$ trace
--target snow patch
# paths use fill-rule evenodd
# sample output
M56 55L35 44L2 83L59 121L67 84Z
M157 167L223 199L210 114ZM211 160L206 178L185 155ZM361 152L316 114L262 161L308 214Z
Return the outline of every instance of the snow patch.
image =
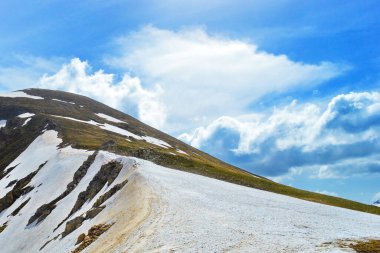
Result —
M24 113L19 115L16 117L23 118L29 118L34 116L36 114L30 113Z
M101 129L116 133L127 137L131 137L136 139L139 140L145 140L145 141L154 145L159 146L165 148L169 148L172 146L166 142L156 138L148 136L140 136L132 133L124 129L111 125L107 123L103 124L93 121L94 120L89 121L85 121L69 117L60 116L56 115L51 116L63 118L75 121L92 125L100 127Z
M176 152L181 154L188 155L187 153L179 149L176 149Z
M148 136L144 136L140 138L152 144L165 148L170 148L171 146L170 144L166 143L166 142L156 138Z
M26 126L29 122L31 119L32 118L27 118L23 124L22 127Z
M0 129L6 126L6 124L7 120L0 120Z
M62 103L67 103L75 105L75 103L74 102L70 102L57 99L52 99L53 101L64 102Z
M4 93L0 93L0 97L18 98L22 98L39 99L44 99L44 98L37 96L35 96L29 95L24 92L20 91L16 91L14 92Z
M120 120L108 115L101 113L94 113L98 116L102 118L107 120L108 121L116 123L124 123L128 124L125 122Z
M98 126L101 128L101 129L116 133L124 136L131 137L132 137L136 139L141 139L141 137L126 130L112 125L105 123L107 124L101 125Z

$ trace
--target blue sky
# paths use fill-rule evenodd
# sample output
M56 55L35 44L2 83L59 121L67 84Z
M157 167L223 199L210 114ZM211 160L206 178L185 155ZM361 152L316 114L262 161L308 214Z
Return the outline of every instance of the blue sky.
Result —
M377 1L239 1L176 1L172 0L162 1L58 1L5 1L0 2L0 90L7 91L31 87L39 87L65 90L91 96L138 118L220 158L250 171L299 188L327 193L368 203L374 200L380 191L380 141L379 127L380 123L380 18L380 6Z

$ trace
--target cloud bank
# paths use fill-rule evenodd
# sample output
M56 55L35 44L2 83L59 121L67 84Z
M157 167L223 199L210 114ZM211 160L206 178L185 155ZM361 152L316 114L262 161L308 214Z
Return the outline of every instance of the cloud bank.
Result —
M19 57L17 66L0 67L0 88L9 90L33 87L37 81L39 87L65 90L89 96L133 115L146 123L175 134L181 133L209 123L222 115L238 115L247 113L247 106L264 95L296 88L309 88L340 75L345 72L346 67L329 62L322 62L318 64L310 64L292 61L285 55L275 55L261 50L252 42L241 39L234 39L223 36L210 34L201 28L188 28L177 31L165 30L150 26L146 26L138 30L118 39L115 50L109 50L110 54L103 59L113 73L106 73L102 70L92 71L89 64L76 58L68 60L62 65L63 59L52 60L35 57Z
M191 28L174 31L161 29L150 26L146 26L140 30L118 39L117 44L118 51L116 56L108 56L105 60L111 66L136 73L146 83L159 83L165 91L163 98L168 107L172 128L194 127L200 123L208 122L222 115L232 115L241 114L246 108L248 104L267 94L286 91L295 88L309 88L342 74L347 67L329 62L322 62L318 64L309 64L293 61L285 55L275 55L258 49L257 45L248 41L228 38L221 36L208 34L203 28ZM181 122L181 127L175 122Z
M163 90L158 86L149 90L142 87L140 79L136 77L132 77L127 74L124 75L121 81L115 83L113 74L108 74L101 70L91 73L89 64L85 61L75 58L68 64L63 65L61 69L55 74L49 76L45 74L39 81L39 87L54 89L58 89L88 96L100 101L112 107L122 109L136 110L139 119L155 127L162 127L166 119L166 107L160 102L159 98Z
M199 127L194 131L181 135L180 138L194 146L202 149L249 170L268 176L280 176L291 172L295 169L307 168L315 172L313 176L321 179L347 177L359 174L380 173L380 116L380 92L362 92L356 93L342 94L332 98L326 105L319 105L308 103L298 105L296 101L283 108L276 109L269 115L253 114L235 118L231 117L221 117L204 127Z

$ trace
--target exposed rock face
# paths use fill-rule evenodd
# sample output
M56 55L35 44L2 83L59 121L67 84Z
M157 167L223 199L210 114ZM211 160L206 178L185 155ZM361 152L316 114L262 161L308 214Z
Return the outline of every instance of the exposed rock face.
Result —
M95 159L98 152L93 152L95 153L88 157L88 158L74 174L72 182L70 182L67 186L66 190L58 197L49 203L45 204L38 208L35 214L29 219L28 224L29 225L37 220L37 224L41 222L55 209L56 205L57 202L64 198L74 190L81 180L86 174L90 166L91 166Z
M17 165L12 167L11 167L6 170L7 171L1 170L0 173L0 180L7 176L11 171L17 167Z
M0 233L1 233L6 229L7 225L6 223L0 226Z
M70 216L80 209L84 203L93 199L96 195L103 187L106 184L111 185L118 175L123 166L118 161L112 161L107 164L103 165L99 171L92 180L86 190L80 193L76 202L70 213L69 217Z
M128 180L126 180L121 183L116 185L113 187L108 191L104 194L100 196L94 204L93 207L94 208L100 207L103 203L117 192L124 187Z
M67 222L66 225L64 232L62 233L62 237L64 237L66 236L82 225L82 224L85 219L84 217L80 216L77 217Z
M19 207L14 210L11 214L12 216L16 216L21 210L30 200L30 198L29 198L21 204L20 205Z
M45 161L45 163L40 165L38 169L30 174L24 178L23 178L16 182L12 190L7 193L4 197L0 199L0 212L4 211L6 209L12 205L19 197L28 193L35 188L32 186L27 186L33 178L46 163Z
M99 171L95 176L85 191L80 193L78 197L77 201L74 206L68 217L58 225L58 227L62 224L73 214L81 208L83 204L90 200L94 198L101 189L107 184L107 186L111 185L118 175L123 166L123 165L116 161L112 161L107 164L103 165ZM66 225L65 230L62 235L64 237L79 227L85 220L94 218L97 215L106 207L101 205L118 191L124 187L128 180L126 180L121 183L114 186L108 191L99 197L93 205L92 208L85 213L67 222Z
M80 243L80 244L77 248L72 251L72 253L78 253L80 252L91 244L95 241L96 241L99 236L100 236L109 229L112 225L113 224L101 224L91 227L88 231L88 235L80 234L77 240L77 244Z

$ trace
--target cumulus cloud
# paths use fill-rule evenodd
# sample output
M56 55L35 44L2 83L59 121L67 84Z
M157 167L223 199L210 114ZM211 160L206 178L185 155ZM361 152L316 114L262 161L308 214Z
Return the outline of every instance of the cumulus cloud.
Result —
M242 167L269 176L280 176L290 172L292 168L309 168L316 172L314 176L323 179L345 177L359 174L380 173L380 158L377 154L380 150L380 123L379 119L380 113L380 92L362 92L338 95L330 100L327 105L319 105L308 103L300 105L295 101L283 108L276 109L269 115L262 115L258 114L235 118L229 117L221 117L204 127L198 128L194 131L181 135L180 138L194 146L216 155Z
M140 79L136 77L132 77L127 74L124 75L121 81L115 83L113 74L108 74L101 70L91 73L89 64L85 61L75 58L68 64L64 64L58 72L52 75L45 74L39 81L39 86L45 88L63 90L92 97L112 107L122 109L123 107L136 108L139 119L146 123L156 127L160 127L165 123L166 117L166 109L159 99L163 92L159 85L149 90L142 87Z
M199 117L203 117L203 122L212 120L221 115L232 115L244 111L247 105L262 96L272 92L280 92L297 87L309 88L344 73L347 67L323 61L319 64L309 64L293 61L285 55L275 55L258 49L256 45L248 41L227 38L222 36L208 34L204 29L198 28L183 29L179 31L163 30L151 26L147 26L118 40L119 56L110 56L105 58L106 62L112 66L130 70L139 75L147 83L160 83L165 92L163 96L169 107L171 118L177 122L181 122L186 126L193 126L198 123Z

